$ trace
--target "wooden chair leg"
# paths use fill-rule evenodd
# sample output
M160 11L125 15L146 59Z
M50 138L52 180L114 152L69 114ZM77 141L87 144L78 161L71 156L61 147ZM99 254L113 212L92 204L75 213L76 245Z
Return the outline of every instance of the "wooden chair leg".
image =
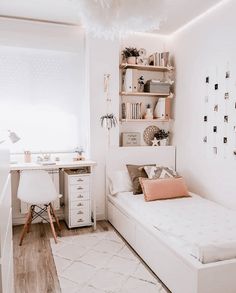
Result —
M29 233L32 221L34 214L35 205L32 205L31 208L31 216L29 220L29 223L27 229L27 233Z
M58 219L56 215L53 207L51 203L50 202L49 206L50 204L51 212L55 220L58 227L59 231L61 231L61 227Z
M21 246L23 241L23 239L27 231L31 216L31 206L30 206L27 216L26 221L23 228L20 239L19 246Z
M53 222L50 209L50 205L47 206L47 211L50 223L51 228L55 243L57 243L57 238Z

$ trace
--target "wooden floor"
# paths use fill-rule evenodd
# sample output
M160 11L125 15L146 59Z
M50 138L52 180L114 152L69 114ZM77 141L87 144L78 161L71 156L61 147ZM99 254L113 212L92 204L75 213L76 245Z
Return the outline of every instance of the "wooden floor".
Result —
M23 241L23 245L19 246L20 233L23 226L18 226L14 227L13 232L14 256L14 266L15 288L15 293L60 293L60 288L55 266L50 246L49 240L52 236L49 224L33 224L29 233L25 237ZM64 222L61 222L62 229L61 236L77 235L94 231L90 227L68 230ZM109 223L105 221L99 221L97 224L97 231L105 231L113 229Z

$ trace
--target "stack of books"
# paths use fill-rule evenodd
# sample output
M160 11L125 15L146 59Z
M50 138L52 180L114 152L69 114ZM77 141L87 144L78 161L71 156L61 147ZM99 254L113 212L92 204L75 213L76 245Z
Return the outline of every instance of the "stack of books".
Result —
M158 66L160 66L167 67L169 63L169 52L164 52L160 53L156 52L154 54L150 55L149 60L149 65Z
M122 119L142 119L142 115L141 111L142 103L132 103L126 102L128 103L122 103Z

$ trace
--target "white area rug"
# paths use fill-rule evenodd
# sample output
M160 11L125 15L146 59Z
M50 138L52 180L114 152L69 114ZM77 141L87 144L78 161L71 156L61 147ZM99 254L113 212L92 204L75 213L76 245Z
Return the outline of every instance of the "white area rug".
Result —
M62 293L103 293L107 292L122 293L163 293L168 292L146 266L143 265L140 260L119 236L113 231L92 233L75 236L65 237L59 238L59 243L55 244L53 239L51 239L51 246L54 259L60 284Z

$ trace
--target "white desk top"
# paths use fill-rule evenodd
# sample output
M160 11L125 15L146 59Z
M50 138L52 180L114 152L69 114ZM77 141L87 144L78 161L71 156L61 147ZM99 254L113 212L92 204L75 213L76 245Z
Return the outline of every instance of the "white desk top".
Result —
M96 164L96 162L90 160L87 160L83 161L60 161L55 163L57 164L45 165L36 162L28 163L22 163L10 164L10 170L13 171L21 170L38 169L48 170L64 168L74 168L84 166L95 166Z

